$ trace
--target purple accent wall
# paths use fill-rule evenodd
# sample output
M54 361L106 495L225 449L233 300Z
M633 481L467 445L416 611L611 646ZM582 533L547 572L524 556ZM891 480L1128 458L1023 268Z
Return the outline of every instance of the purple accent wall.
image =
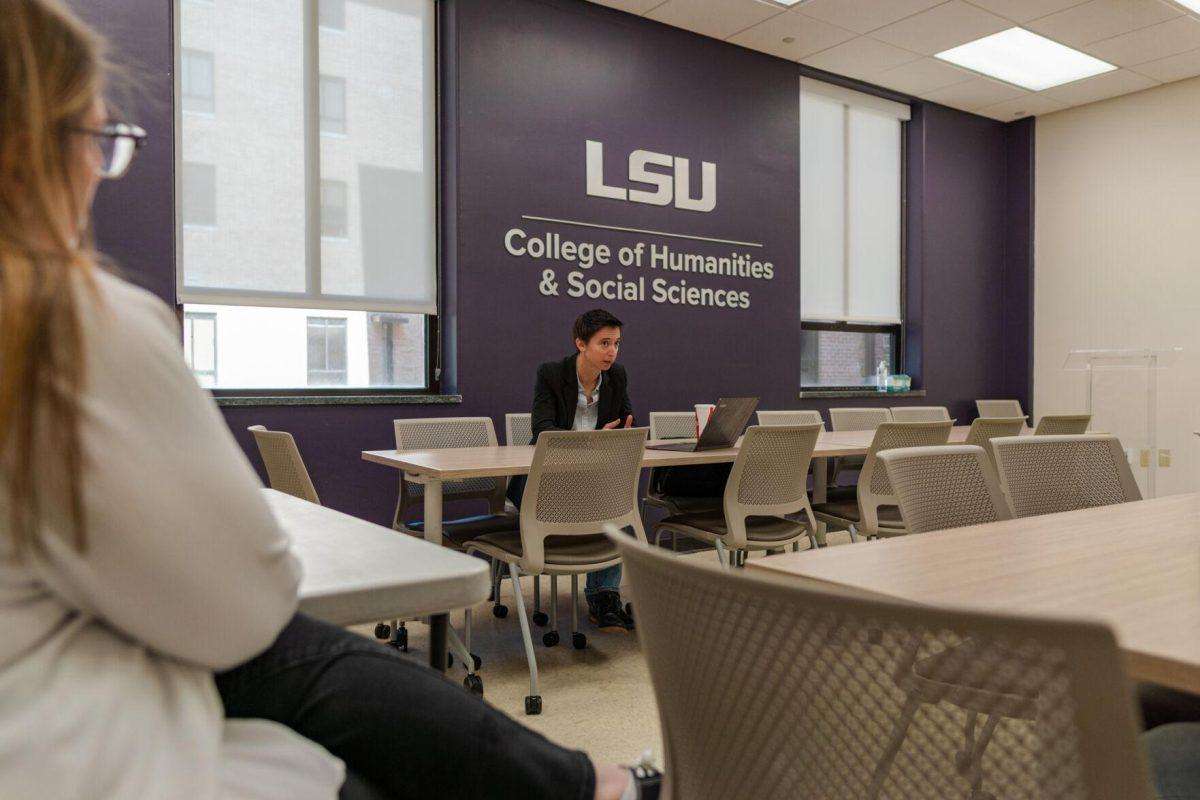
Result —
M750 310L703 310L635 303L602 303L627 322L625 354L635 411L643 422L650 409L682 408L722 393L758 393L765 408L871 405L876 399L799 401L797 82L800 66L578 0L442 0L440 20L444 383L464 396L462 405L225 407L225 418L256 465L259 459L245 427L258 423L293 432L326 505L385 523L395 502L396 474L360 460L359 451L390 446L394 417L491 415L502 437L504 412L528 409L536 363L569 353L569 323L575 314L602 302L539 297L531 263L504 253L502 233L527 214L676 231L682 211L590 198L583 193L583 140L604 141L608 182L617 184L627 152L639 147L718 163L718 210L689 214L688 232L767 243L777 276L770 282L742 280L753 296ZM974 417L974 398L1013 395L1028 403L1032 229L1032 123L1008 125L918 101L907 133L907 364L928 397L899 402L948 405L961 422ZM129 115L149 130L153 140L125 180L104 188L97 202L98 243L137 280L168 300L174 295L174 259L170 7L160 0L75 0L87 17L110 35L118 51L137 55L149 94Z

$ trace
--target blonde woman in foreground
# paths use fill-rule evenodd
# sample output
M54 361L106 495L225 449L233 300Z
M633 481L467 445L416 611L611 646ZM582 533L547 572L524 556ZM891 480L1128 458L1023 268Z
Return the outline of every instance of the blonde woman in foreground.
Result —
M296 614L299 566L259 493L259 482L212 403L183 364L176 318L160 301L101 270L87 240L91 203L99 179L120 176L146 137L138 127L110 120L104 98L107 69L102 40L55 0L0 0L0 466L0 798L288 798L479 797L632 798L657 796L657 780L553 745L439 676L366 639Z

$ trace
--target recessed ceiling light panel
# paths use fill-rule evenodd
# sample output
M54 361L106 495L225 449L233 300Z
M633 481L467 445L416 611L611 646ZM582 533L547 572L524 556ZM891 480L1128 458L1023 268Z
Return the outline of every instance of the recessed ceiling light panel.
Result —
M1181 6L1185 9L1200 14L1200 0L1174 0L1177 5Z
M979 73L1034 91L1038 91L1115 70L1115 66L1094 57L1018 27L1009 29L936 54L937 58Z

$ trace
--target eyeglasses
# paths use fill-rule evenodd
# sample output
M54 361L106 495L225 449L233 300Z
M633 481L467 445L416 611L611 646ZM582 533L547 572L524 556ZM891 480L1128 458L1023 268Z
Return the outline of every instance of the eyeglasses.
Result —
M136 152L147 142L147 132L138 126L125 123L117 122L107 124L98 129L80 128L72 128L74 132L92 135L100 149L103 160L99 170L100 177L108 179L114 179L122 177L128 169Z

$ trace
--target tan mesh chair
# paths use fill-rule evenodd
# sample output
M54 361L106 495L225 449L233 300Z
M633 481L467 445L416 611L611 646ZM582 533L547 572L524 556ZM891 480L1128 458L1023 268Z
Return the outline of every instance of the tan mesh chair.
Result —
M659 508L668 516L694 511L699 511L719 508L720 498L692 497L677 497L664 494L655 488L662 479L663 468L654 468L650 472L646 494L641 502L641 512L644 519L647 506ZM695 438L695 411L684 412L651 412L649 438L654 439L682 439ZM672 536L672 548L676 547L676 538Z
M641 542L647 540L637 508L638 477L647 432L646 428L591 431L548 431L539 436L521 507L519 531L485 535L467 542L467 552L480 552L508 565L529 669L531 694L525 698L525 714L541 714L542 700L538 692L537 664L519 582L520 575L550 574L552 578L551 605L552 629L542 637L548 647L558 643L556 576L571 575L572 615L572 644L577 650L586 647L586 638L578 626L578 576L618 564L621 560L614 544L601 533L606 523L620 528L631 527Z
M898 507L898 501L889 482L886 469L879 461L877 455L880 451L900 448L945 445L953 424L947 420L939 422L895 422L883 423L877 428L859 476L856 497L833 500L813 507L817 518L847 528L853 541L859 532L869 538L902 535L908 532Z
M1110 435L1047 436L1001 437L992 440L1001 486L1017 518L1127 502L1142 498L1118 438Z
M1047 415L1040 418L1034 431L1034 435L1078 435L1086 433L1091 419L1090 414L1080 414L1078 415Z
M728 571L614 537L623 554L627 578L638 598L640 638L655 691L665 748L665 796L690 800L749 798L760 800L903 798L910 800L993 797L1008 800L1149 800L1152 796L1139 743L1133 699L1112 632L1096 624L939 609L853 595L838 589L747 570ZM987 718L982 734L973 735L979 718Z
M875 430L880 424L892 421L891 411L886 408L829 408L831 430L838 431ZM864 460L864 456L847 456L833 460L830 483L835 484L841 471L848 470L861 470Z
M506 439L506 445L528 445L532 443L533 436L532 429L532 415L528 413L507 413L505 417Z
M994 453L989 444L992 439L1000 437L1018 436L1025 427L1025 417L996 418L979 417L973 420L965 440L965 444L979 447L983 449L994 469Z
M271 431L260 425L247 427L252 432L267 471L271 488L320 505L320 500L292 435L283 431Z
M931 447L917 447L879 452L878 457L885 467L904 521L910 533L920 533L1010 519L1012 515L997 481L993 466L982 448L974 445L948 445Z
M460 550L466 541L483 533L516 529L518 523L515 515L505 513L505 477L493 478L477 478L443 482L443 502L470 500L485 500L488 504L489 514L443 521L443 543ZM397 450L424 450L450 448L498 446L492 421L489 417L450 417L393 420ZM393 528L413 535L423 536L423 523L409 523L404 519L411 508L422 506L424 499L424 484L408 481L402 471L400 478L399 496L393 520Z
M749 550L773 550L797 544L801 538L808 536L811 546L816 547L817 524L807 496L807 476L812 454L823 426L815 424L792 426L753 426L747 429L726 485L722 509L673 515L661 521L655 528L656 543L661 534L669 531L713 543L722 565L740 565ZM786 518L788 514L804 514L804 522Z
M976 401L978 417L993 418L1009 418L1026 416L1018 400L989 400L981 399Z
M757 415L758 424L763 426L780 425L804 425L819 424L824 431L824 422L819 411L815 410L778 410L770 411L758 410Z
M896 422L925 422L951 420L951 417L947 408L943 406L903 406L891 408L892 420Z

